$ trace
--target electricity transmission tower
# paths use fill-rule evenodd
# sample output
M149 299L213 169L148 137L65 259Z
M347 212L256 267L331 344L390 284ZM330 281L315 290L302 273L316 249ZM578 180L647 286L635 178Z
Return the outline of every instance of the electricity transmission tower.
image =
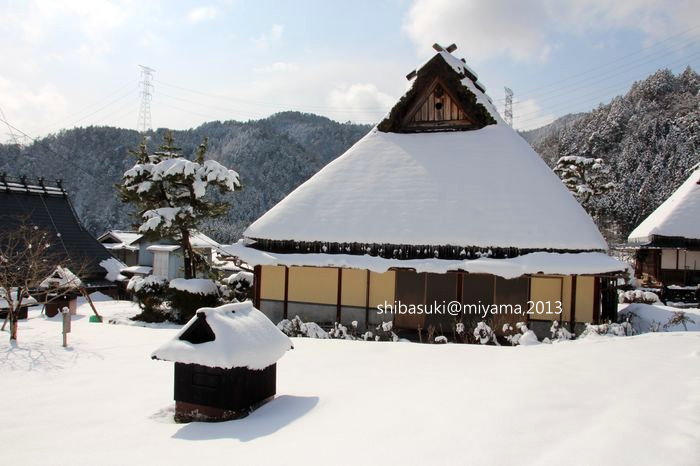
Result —
M509 124L512 128L513 122L513 106L512 108L513 100L513 92L509 87L504 87L505 91L505 103L504 118L505 122Z
M140 93L141 99L136 130L142 133L152 129L151 110L151 105L152 95L154 87L152 82L153 78L152 74L155 70L149 67L142 65L138 65L141 69L140 83Z

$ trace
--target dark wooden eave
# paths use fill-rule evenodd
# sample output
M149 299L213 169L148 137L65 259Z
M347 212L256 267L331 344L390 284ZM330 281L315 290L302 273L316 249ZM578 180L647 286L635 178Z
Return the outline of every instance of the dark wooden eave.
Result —
M535 252L571 253L592 252L604 252L602 251L567 249L539 248L493 247L487 247L451 245L428 245L377 243L347 243L312 241L272 240L267 239L249 238L255 242L248 247L267 252L286 254L332 254L365 255L390 259L408 260L413 259L423 259L472 260L484 257L500 259L511 258Z
M700 250L700 239L681 237L664 236L658 235L653 235L650 242L639 247L644 248L676 248L694 250Z

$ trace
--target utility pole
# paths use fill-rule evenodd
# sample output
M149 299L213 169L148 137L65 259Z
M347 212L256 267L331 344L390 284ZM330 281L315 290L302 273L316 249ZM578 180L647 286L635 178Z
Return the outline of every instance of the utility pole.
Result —
M513 106L512 108L513 100L513 92L509 87L504 87L505 91L505 100L504 121L512 127L513 123Z
M141 69L140 82L140 92L141 100L136 128L140 133L144 133L148 130L152 129L151 110L151 105L152 95L154 87L152 82L153 78L152 74L155 70L149 67L142 65L138 65Z

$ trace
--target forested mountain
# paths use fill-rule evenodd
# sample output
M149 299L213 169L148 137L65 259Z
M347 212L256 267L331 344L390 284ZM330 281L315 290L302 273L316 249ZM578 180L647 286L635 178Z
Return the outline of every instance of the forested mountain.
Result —
M212 221L203 229L218 241L227 242L237 239L245 227L331 160L342 153L369 130L369 126L338 123L323 117L295 112L285 112L260 120L243 123L232 121L206 123L194 129L173 132L176 143L190 158L205 136L209 139L208 156L239 172L244 189L229 196L233 208L227 216ZM30 177L44 176L48 179L63 179L78 214L84 225L94 234L99 234L110 228L130 228L132 220L128 207L119 201L114 185L119 182L124 171L136 162L127 152L139 144L140 136L136 131L106 127L90 127L67 130L49 136L21 149L13 145L0 145L0 171L16 177L24 173ZM164 129L148 133L148 145L154 148L162 142Z
M606 162L617 185L614 190L595 199L592 204L603 211L602 225L612 240L623 240L634 227L675 191L688 176L687 171L700 161L700 78L694 70L689 68L677 76L668 70L660 70L643 81L634 83L626 95L614 98L609 104L602 105L590 112L563 117L550 125L522 134L552 168L560 157L573 155L600 158Z
M700 160L700 79L695 71L688 69L676 77L669 70L660 70L645 80L634 84L626 95L620 96L590 112L565 116L544 127L521 134L552 168L561 156L573 155L601 158L609 165L617 189L594 200L596 209L602 209L604 226L608 233L623 237L677 188L687 176L686 171ZM230 196L232 208L228 216L211 221L204 230L217 240L227 242L237 239L246 226L331 160L341 154L369 130L367 125L341 124L320 116L285 111L262 120L246 122L210 122L186 131L174 131L175 141L190 157L206 135L209 139L209 156L240 173L243 190ZM138 145L140 137L136 131L107 127L89 127L61 131L22 148L12 145L0 145L0 171L13 176L23 175L63 179L79 216L87 228L96 235L110 228L129 228L132 221L128 208L118 200L114 185L119 182L124 171L135 162L127 150ZM148 144L154 148L162 141L164 129L148 133Z

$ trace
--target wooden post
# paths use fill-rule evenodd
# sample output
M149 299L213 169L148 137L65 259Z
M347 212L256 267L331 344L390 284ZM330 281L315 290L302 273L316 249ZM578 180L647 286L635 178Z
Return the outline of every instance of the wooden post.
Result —
M341 321L342 297L342 280L343 282L342 275L343 269L339 267L338 270L337 298L336 315L336 320L339 324Z
M66 306L61 310L62 318L62 332L63 342L62 346L67 348L67 335L71 330L71 318L70 311Z
M284 290L283 313L283 319L288 319L288 304L289 282L289 267L285 266Z
M369 330L369 319L370 297L370 289L371 281L370 277L371 273L369 269L366 272L366 279L365 314L365 331Z
M601 289L600 283L601 277L599 276L594 276L594 320L596 324L599 324L601 315L600 310L601 301L600 297Z
M260 309L260 296L262 268L259 264L254 267L254 299L253 297L254 306L258 309Z
M570 331L575 334L576 316L576 304L577 282L577 275L572 275L571 292L570 315L571 328Z

